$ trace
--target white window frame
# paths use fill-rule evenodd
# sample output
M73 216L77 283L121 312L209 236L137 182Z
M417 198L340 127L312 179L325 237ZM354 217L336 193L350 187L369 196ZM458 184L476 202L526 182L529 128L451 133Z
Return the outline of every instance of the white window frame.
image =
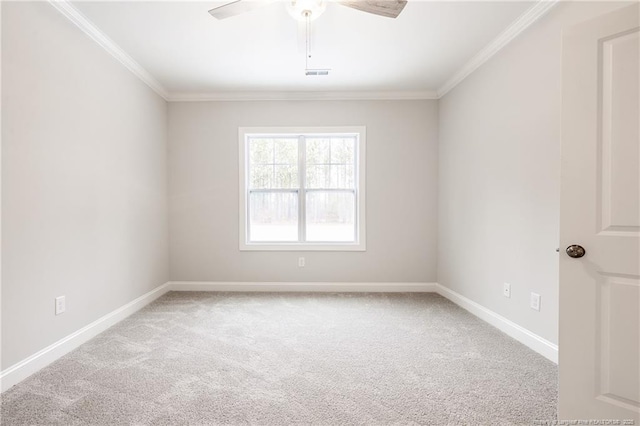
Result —
M366 203L365 199L366 191L366 126L344 126L339 127L239 127L239 247L241 251L366 251ZM248 242L248 195L249 171L247 151L249 136L265 136L272 137L276 136L299 137L335 136L336 135L356 135L355 165L356 169L355 177L356 181L356 217L355 242L337 242L325 243L303 242L282 242L272 243ZM301 181L299 203L299 227L303 227L305 214L304 207L306 190ZM303 173L299 173L303 181Z

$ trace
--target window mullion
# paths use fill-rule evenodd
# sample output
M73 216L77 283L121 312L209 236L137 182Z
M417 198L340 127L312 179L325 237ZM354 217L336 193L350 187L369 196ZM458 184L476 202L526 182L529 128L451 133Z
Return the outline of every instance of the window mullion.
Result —
M360 146L359 139L359 134L354 140L354 162L353 166L354 170L354 205L354 227L355 225L354 233L356 242L360 242L360 227L359 220L360 216L359 211L362 207L359 202L360 178L359 170L360 164L360 154L359 150Z
M245 189L243 194L245 203L244 222L242 225L245 229L245 239L244 243L247 244L251 241L251 222L250 218L251 212L251 199L250 195L251 191L250 185L251 167L251 163L250 158L251 152L250 148L251 146L250 142L251 138L249 136L245 136L244 140L242 141L245 154L243 160L245 168L245 172L243 177L243 181Z
M298 159L299 189L298 193L299 197L298 203L298 207L299 242L306 242L306 193L305 189L306 185L306 144L305 137L301 135L298 140L299 144L298 149L299 156Z

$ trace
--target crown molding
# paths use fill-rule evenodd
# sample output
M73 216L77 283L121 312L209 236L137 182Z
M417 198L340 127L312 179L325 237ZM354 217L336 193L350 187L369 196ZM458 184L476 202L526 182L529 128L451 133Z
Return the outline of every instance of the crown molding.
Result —
M119 46L105 34L67 0L48 0L50 4L96 42L104 49L159 95L167 101L169 97L169 93L158 80L157 80Z
M331 101L354 100L415 100L438 99L438 94L434 91L329 91L325 92L317 91L283 91L279 92L271 91L263 91L245 92L238 91L234 92L187 93L171 93L167 100L171 102L240 101L296 101L317 100Z
M519 17L503 32L473 57L436 91L429 90L407 91L248 91L226 91L202 93L170 92L156 79L67 0L48 0L49 3L158 94L168 102L244 101L299 101L320 100L331 101L354 100L424 100L439 99L455 87L492 57L557 4L561 0L540 0Z
M505 30L473 57L437 90L438 98L442 97L460 83L468 76L475 71L525 30L548 12L552 8L557 4L559 0L537 0L539 1L519 17Z

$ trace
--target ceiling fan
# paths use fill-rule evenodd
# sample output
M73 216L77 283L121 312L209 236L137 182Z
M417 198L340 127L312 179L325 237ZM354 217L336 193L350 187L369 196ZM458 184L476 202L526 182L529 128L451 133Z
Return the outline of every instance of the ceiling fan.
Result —
M328 0L361 11L381 16L392 18L397 18L404 8L407 2L406 0ZM235 0L209 10L210 15L218 19L224 19L244 13L258 8L278 0ZM288 0L287 5L290 13L297 19L302 19L315 18L325 10L327 0Z
M305 58L305 76L327 76L331 70L326 68L309 68L309 62L311 55L311 21L320 16L326 8L327 1L331 1L360 11L391 18L397 18L404 8L408 0L285 0L289 14L301 24L304 22L306 35L305 40L306 53ZM217 19L224 19L244 13L274 2L279 0L236 0L208 10L210 14ZM301 39L299 31L299 40Z

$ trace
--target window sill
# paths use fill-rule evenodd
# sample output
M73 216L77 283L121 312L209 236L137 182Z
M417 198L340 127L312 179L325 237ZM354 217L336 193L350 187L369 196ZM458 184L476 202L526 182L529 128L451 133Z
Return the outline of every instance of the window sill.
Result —
M240 251L335 251L339 252L356 251L366 251L366 244L362 243L346 243L342 244L330 243L331 244L323 243L316 244L310 243L280 243L276 244L272 243L241 243L239 247Z

